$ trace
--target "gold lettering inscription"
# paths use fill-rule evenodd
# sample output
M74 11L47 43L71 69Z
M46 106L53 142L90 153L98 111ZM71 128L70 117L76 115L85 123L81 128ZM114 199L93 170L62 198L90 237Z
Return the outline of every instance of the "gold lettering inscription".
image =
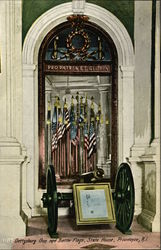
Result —
M98 72L111 73L111 65L53 65L45 64L45 71L48 72L74 72L72 73L77 72L86 72L84 73L93 72Z

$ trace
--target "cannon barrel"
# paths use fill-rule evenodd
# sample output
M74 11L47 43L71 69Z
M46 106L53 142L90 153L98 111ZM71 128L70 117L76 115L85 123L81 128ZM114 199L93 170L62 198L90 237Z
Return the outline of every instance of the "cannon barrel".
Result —
M104 175L104 170L101 168L97 168L96 170L81 174L80 178L80 182L88 183L97 181L98 180L102 180Z

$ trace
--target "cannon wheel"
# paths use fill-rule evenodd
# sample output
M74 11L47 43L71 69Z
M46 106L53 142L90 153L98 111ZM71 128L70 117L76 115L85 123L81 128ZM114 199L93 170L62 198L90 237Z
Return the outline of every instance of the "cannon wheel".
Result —
M57 195L56 179L55 174L54 168L53 165L49 165L49 166L47 170L47 189L48 203L47 207L48 215L48 232L50 236L50 237L55 238L57 235L57 230L58 212Z
M116 227L123 233L130 233L131 231L129 230L132 223L134 212L135 194L134 187L134 183L132 173L130 167L127 163L122 163L119 168L117 173L115 185L115 207L116 223Z

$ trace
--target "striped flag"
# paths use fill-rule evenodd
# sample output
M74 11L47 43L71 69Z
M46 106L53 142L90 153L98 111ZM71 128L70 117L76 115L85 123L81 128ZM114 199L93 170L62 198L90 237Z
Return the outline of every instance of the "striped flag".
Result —
M70 125L69 114L68 109L66 109L65 112L65 123L66 129L67 131L70 127Z
M67 130L68 130L70 126L70 121L68 108L66 102L66 98L65 100L63 114L63 122L65 126L64 125L66 131Z
M59 141L62 137L63 136L62 129L62 123L59 123L57 133L57 140Z
M84 148L88 150L89 144L88 130L88 122L87 124L86 119L85 117L85 122L83 130L84 138Z
M88 150L89 146L89 139L88 134L85 134L84 137L84 148Z
M95 116L94 109L94 105L93 101L94 99L92 96L91 100L90 115L90 121L89 136L89 141L88 154L88 158L90 158L95 151L96 147L96 137L94 123L95 125Z
M61 126L62 134L62 138L64 136L66 128L65 123L65 116L64 107L63 109L63 117Z
M88 153L88 157L89 159L94 152L95 152L96 146L96 135L94 130L94 126L92 122L90 125L89 136L89 140Z
M75 146L77 146L79 143L79 132L75 135L77 136L71 140L71 143ZM78 128L77 131L79 131L79 130Z
M52 142L52 152L57 149L57 141L58 143L57 134L56 132L54 135L53 133Z

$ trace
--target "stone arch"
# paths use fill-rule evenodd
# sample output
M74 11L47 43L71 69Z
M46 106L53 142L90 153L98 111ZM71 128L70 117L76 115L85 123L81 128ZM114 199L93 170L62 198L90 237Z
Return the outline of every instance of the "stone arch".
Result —
M55 7L46 12L37 19L28 32L24 42L23 51L23 111L24 109L23 118L23 142L27 148L30 159L29 167L27 171L27 183L29 180L30 185L27 185L27 201L33 210L32 214L37 213L35 209L40 203L41 195L38 189L38 131L38 66L38 55L41 44L44 38L48 33L52 29L58 25L66 21L67 16L73 14L72 3L65 3ZM130 152L130 148L133 144L133 115L134 107L133 102L134 88L133 84L134 60L134 54L132 42L126 29L116 16L115 16L107 10L94 4L85 3L84 14L89 16L91 22L102 28L111 38L115 44L118 55L118 132L119 136L118 141L118 145L119 163L125 160L126 157L129 157Z
M133 66L134 62L134 57L133 46L129 35L126 29L119 19L107 10L101 7L94 4L86 3L85 7L84 14L89 16L91 22L95 23L99 26L103 28L111 37L117 49L119 61L119 65L129 66ZM23 51L23 64L35 64L37 59L39 49L42 41L46 34L53 28L62 23L66 21L67 16L73 14L72 9L72 3L66 3L57 6L42 14L32 26L28 32L24 42Z

